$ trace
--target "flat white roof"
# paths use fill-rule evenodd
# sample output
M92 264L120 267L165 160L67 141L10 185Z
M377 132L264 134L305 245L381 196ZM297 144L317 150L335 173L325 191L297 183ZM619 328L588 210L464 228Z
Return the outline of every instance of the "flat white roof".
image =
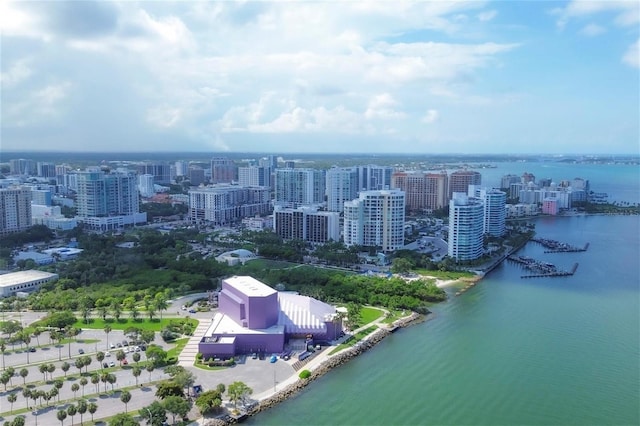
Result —
M37 270L30 270L26 271L22 271L16 272L0 275L0 287L7 287L23 283L27 283L35 280L46 279L53 279L58 277L58 275L53 273L45 272Z
M249 297L265 297L277 293L274 289L259 281L249 276L235 276L224 280L224 281L231 286Z
M210 337L215 334L220 335L228 334L231 336L221 336L224 337L231 337L237 335L245 335L284 334L284 326L279 324L273 326L266 329L254 329L246 328L236 322L228 316L219 312L214 315L211 325L210 325L204 335L204 337Z

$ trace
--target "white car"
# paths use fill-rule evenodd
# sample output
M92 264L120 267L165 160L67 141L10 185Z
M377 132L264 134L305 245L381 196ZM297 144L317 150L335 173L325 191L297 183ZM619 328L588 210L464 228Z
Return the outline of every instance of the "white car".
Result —
M139 346L135 346L134 350L136 351L134 352L140 352L140 348Z
M106 352L105 355L105 357L111 357L111 353L110 352Z

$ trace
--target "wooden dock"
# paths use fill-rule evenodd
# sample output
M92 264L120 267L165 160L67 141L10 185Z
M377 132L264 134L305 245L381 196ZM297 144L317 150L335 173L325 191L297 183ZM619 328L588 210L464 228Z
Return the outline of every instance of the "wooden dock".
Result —
M540 238L532 238L531 241L535 242L542 245L549 250L543 251L546 253L561 253L582 252L587 251L590 243L587 242L583 248L577 247L558 241L550 239Z

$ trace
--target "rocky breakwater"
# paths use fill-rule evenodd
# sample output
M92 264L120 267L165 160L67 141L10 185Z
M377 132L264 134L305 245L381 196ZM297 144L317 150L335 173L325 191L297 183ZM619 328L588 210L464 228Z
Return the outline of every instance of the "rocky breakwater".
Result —
M257 402L247 409L247 415L253 416L278 404L285 401L296 394L307 386L313 381L328 373L330 370L346 363L353 358L372 348L378 343L391 334L391 331L386 328L379 328L364 339L358 342L353 346L329 357L319 365L311 371L311 375L305 379L300 379L261 401ZM424 321L425 316L414 312L410 315L402 318L394 322L392 328L399 327L404 327ZM230 416L226 416L205 424L208 426L220 426L237 423L236 419Z

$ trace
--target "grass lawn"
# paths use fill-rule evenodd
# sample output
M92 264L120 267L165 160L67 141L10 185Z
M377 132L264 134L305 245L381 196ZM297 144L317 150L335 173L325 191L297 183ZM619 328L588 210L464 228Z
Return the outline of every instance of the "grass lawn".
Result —
M175 340L175 346L167 351L167 358L169 358L173 357L177 358L184 348L190 339L187 337L188 338L183 338Z
M398 310L392 310L388 311L390 312L389 316L382 321L386 324L390 324L404 316L403 313L406 315L406 311Z
M148 320L150 319L139 319L135 321L129 318L123 319L122 318L118 321L112 319L108 319L105 321L101 318L92 318L87 325L83 320L79 320L72 325L77 328L92 329L98 329L102 330L107 324L114 330L125 330L130 327L135 327L143 330L156 331L160 331L172 322L183 321L187 321L192 324L194 329L199 322L195 319L191 318L187 319L168 318Z
M439 279L448 280L453 280L462 278L466 278L475 277L476 275L470 272L464 271L461 272L447 271L431 270L421 269L415 269L414 272L421 275L432 277Z
M350 337L343 343L339 345L330 352L329 355L336 353L344 349L354 346L358 342L362 340L362 339L379 328L375 325L367 328Z
M376 308L370 307L362 307L360 313L360 317L359 326L361 326L372 322L384 315L384 311Z

